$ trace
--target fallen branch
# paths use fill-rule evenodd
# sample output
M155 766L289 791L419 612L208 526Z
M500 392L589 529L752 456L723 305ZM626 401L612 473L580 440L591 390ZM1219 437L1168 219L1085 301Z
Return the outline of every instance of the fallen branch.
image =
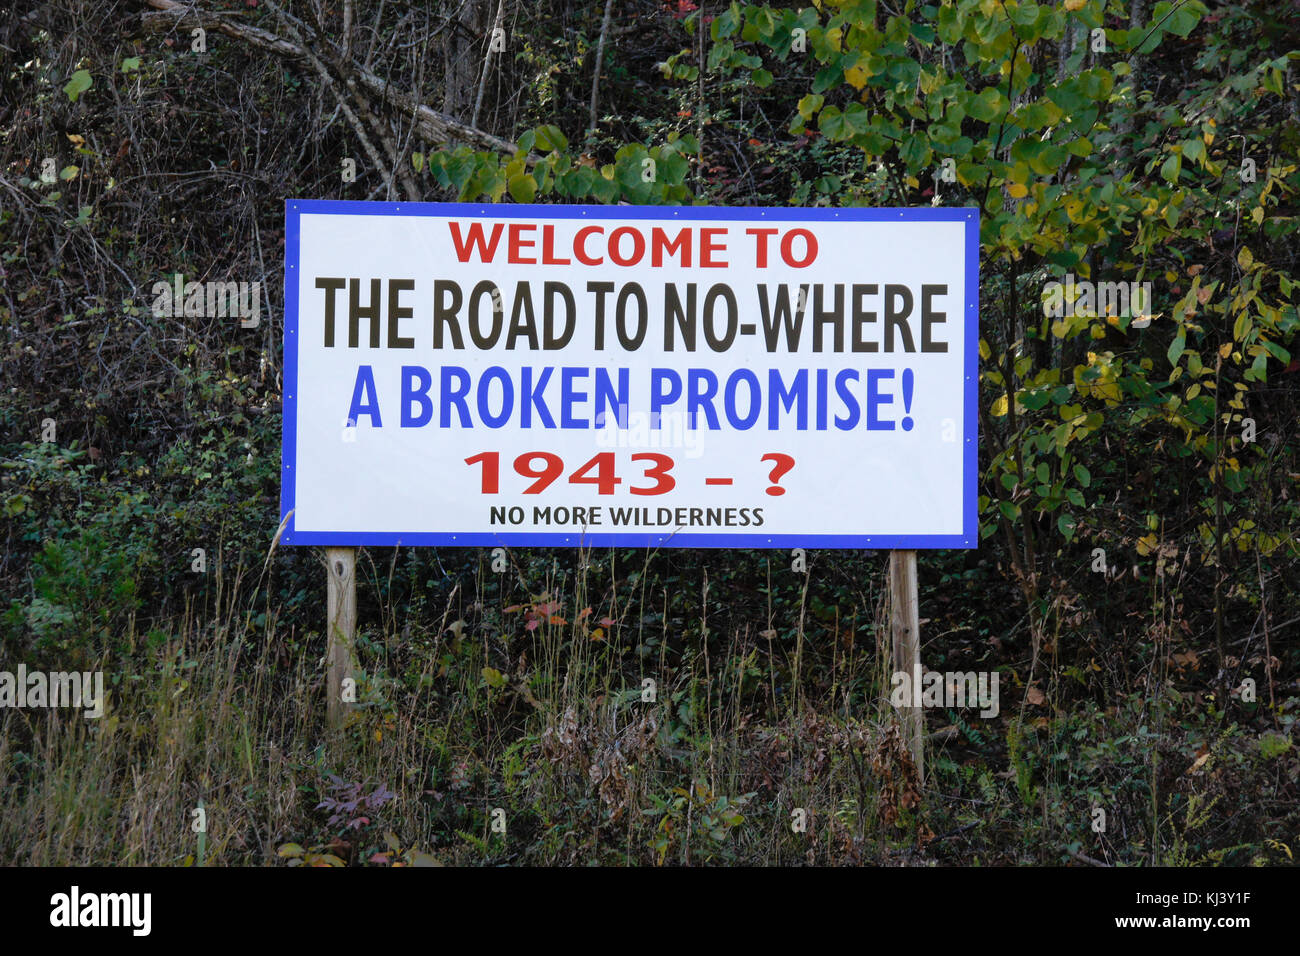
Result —
M145 28L154 31L171 28L202 28L216 31L282 58L309 63L311 58L302 47L272 32L172 0L144 0L155 12L147 12L142 16ZM460 142L486 150L508 153L517 152L517 146L513 143L472 127L420 103L415 96L396 89L368 70L354 66L356 80L362 88L410 114L421 135L429 141L442 145Z
M945 742L957 736L959 731L957 725L949 725L928 734L926 738L927 742L932 743L938 743Z
M284 19L285 15L277 5L268 0L268 6L279 15L309 58L325 85L333 94L344 117L352 128L371 163L378 171L382 180L391 191L393 182L392 174L368 136L364 126L349 106L346 98L326 66L296 30L294 26ZM419 197L413 188L408 188L408 201L417 201ZM395 167L397 162L397 158L389 148L390 159ZM364 105L364 99L354 94L357 104Z
M392 172L384 174L391 187L394 178L400 180L407 194L408 201L420 201L420 192L407 166L401 161L405 151L398 148L392 137L391 128L375 116L368 101L360 92L354 78L355 68L348 65L325 37L323 25L318 21L315 30L281 10L272 0L265 1L277 13L301 47L308 52L316 66L328 83L331 75L345 86L352 98L359 115L383 146L389 158ZM342 108L346 111L346 104L337 87L330 83ZM322 63L317 49L329 60L328 64Z
M1096 867L1110 868L1111 864L1096 859L1080 852L1067 848L1067 853L1076 860Z

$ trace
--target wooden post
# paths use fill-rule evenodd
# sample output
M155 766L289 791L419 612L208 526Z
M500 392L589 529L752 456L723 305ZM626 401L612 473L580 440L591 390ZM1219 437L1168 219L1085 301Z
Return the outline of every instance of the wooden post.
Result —
M919 608L917 578L917 559L915 550L891 550L890 555L891 634L893 673L907 672L914 695L919 695L921 673L919 626ZM923 742L924 724L921 708L908 705L900 708L903 737L917 769L920 783L924 784Z
M326 548L328 571L327 596L327 622L328 632L327 655L328 674L327 679L327 717L331 727L340 727L346 711L343 700L343 681L351 675L353 644L356 621L355 548Z

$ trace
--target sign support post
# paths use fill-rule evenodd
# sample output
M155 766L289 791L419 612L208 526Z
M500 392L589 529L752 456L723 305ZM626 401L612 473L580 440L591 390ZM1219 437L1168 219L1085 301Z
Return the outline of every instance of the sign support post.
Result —
M893 673L906 673L914 695L919 693L921 672L919 628L919 607L917 577L917 558L915 550L890 550L891 641ZM924 786L923 737L923 714L919 707L904 705L900 710L904 740L917 770L920 785Z
M329 725L336 728L341 726L344 714L343 681L350 676L356 616L355 549L348 547L331 547L326 549L328 571L327 590L327 624L328 632L327 655L327 714Z

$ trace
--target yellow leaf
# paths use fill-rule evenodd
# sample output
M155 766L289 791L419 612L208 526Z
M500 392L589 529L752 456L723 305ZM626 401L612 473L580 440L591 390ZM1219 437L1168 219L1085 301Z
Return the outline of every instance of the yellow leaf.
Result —
M1028 193L1028 189L1024 184L1014 183L1008 186L1008 192L1011 197L1017 199L1024 198Z
M1140 556L1144 557L1153 553L1158 547L1158 540L1154 534L1149 534L1137 540L1137 550Z
M80 148L80 147L84 146L85 141L82 136L75 134L65 134L74 147Z
M1008 404L1006 395L1000 395L993 403L990 409L990 414L994 417L1002 417L1006 415L1008 410Z
M865 70L859 67L855 66L846 70L844 74L847 83L857 90L863 89L866 84L869 77Z
M1065 10L1072 12L1077 11L1086 5L1087 0L1065 0L1064 5Z
M1219 348L1219 354L1221 358L1228 358L1232 350L1233 342L1226 342Z
M1239 265L1243 271L1249 271L1254 261L1253 256L1248 247L1243 246L1238 255L1237 260Z

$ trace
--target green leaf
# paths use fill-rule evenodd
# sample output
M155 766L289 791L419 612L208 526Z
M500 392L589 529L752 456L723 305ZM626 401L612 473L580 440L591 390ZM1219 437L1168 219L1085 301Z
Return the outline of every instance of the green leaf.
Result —
M1181 155L1174 153L1162 164L1160 171L1161 176L1168 182L1176 184L1181 170Z
M488 181L483 191L487 193L490 197L492 202L499 202L505 193L508 185L505 175L499 170L491 170L488 174Z
M1080 90L1090 99L1095 102L1104 100L1109 96L1114 84L1114 76L1111 71L1103 67L1096 67L1080 74L1078 78Z
M551 125L544 125L536 128L534 132L536 145L540 150L548 152L553 151L562 151L568 148L568 140L557 126Z
M1182 38L1186 38L1199 22L1207 7L1198 2L1188 3L1182 0L1175 2L1161 2L1156 4L1151 16L1152 25L1159 24L1159 29L1170 32Z
M987 87L977 95L969 98L966 107L968 113L975 118L989 124L1005 111L1009 104L1005 96L995 87Z
M659 180L669 185L678 185L683 183L689 170L689 164L683 156L675 153L664 155L658 163L658 176Z
M1057 528L1068 541L1072 540L1077 527L1077 521L1073 516L1066 513L1063 513L1057 517Z
M598 201L605 203L612 203L619 197L620 189L619 184L611 179L603 176L594 176L589 191Z
M844 122L843 115L837 107L829 106L822 111L819 118L818 127L821 133L829 140L835 141L844 137Z
M1186 346L1186 329L1181 327L1168 349L1167 356L1172 366L1177 366Z
M765 69L758 69L753 72L752 77L755 86L761 89L769 87L773 83L774 79L772 73Z
M90 73L83 69L75 72L63 89L71 101L75 102L81 94L90 89L94 83Z
M1039 12L1037 5L1033 3L1021 3L1011 9L1009 15L1012 22L1020 26L1028 26L1033 24L1037 19Z
M731 36L736 33L740 26L741 20L739 13L739 7L732 8L724 11L712 20L710 31L712 40L716 41Z
M121 64L121 73L128 73L139 69L141 62L141 58L137 57L128 57L123 60Z
M1092 144L1087 138L1079 138L1069 142L1066 146L1067 151L1076 156L1086 158L1092 151Z
M573 198L587 198L591 193L594 181L599 177L591 168L584 166L579 166L564 174L561 180L557 178L557 186L562 186L565 193Z
M1243 310L1238 316L1234 323L1233 332L1233 339L1239 343L1244 343L1253 326L1252 318L1247 310Z
M1073 469L1073 473L1076 479L1082 487L1086 488L1090 487L1091 481L1091 476L1089 470L1081 464L1076 464Z
M526 172L522 172L511 176L508 182L508 186L511 197L518 203L528 203L532 201L538 189L536 180L532 175Z
M1066 115L1073 115L1085 104L1086 100L1081 91L1079 82L1075 79L1054 87L1047 91L1047 95L1059 106Z
M1266 352L1284 365L1289 364L1291 360L1291 353L1286 349L1282 347L1275 342L1268 340L1261 340L1260 343Z

